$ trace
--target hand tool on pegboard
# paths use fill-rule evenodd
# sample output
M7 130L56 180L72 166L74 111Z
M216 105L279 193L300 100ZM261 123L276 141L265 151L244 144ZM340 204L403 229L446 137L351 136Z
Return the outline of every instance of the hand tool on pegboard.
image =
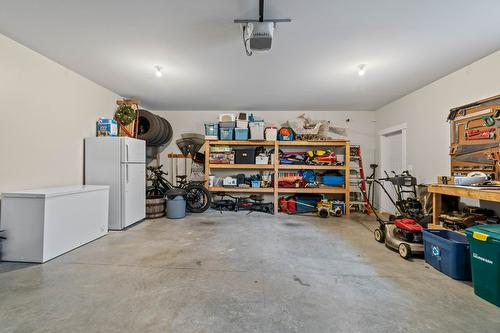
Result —
M491 139L495 139L495 136L496 128L492 127L488 127L486 128L477 128L467 129L465 133L466 140L480 140Z

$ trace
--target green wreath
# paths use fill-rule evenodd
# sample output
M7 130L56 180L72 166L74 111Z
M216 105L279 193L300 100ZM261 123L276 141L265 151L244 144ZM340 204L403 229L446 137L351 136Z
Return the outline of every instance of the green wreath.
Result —
M122 125L126 126L132 123L136 118L136 112L131 106L125 105L120 105L117 109L115 113L115 119L119 121Z

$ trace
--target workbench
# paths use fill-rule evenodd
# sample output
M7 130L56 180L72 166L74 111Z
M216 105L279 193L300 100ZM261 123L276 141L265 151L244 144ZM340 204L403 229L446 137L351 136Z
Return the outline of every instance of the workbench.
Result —
M428 187L428 192L433 194L433 219L432 224L427 225L429 229L440 229L444 228L440 225L439 216L441 214L442 204L442 196L450 196L468 198L489 201L500 203L500 190L488 190L476 189L469 187L450 185L435 184Z

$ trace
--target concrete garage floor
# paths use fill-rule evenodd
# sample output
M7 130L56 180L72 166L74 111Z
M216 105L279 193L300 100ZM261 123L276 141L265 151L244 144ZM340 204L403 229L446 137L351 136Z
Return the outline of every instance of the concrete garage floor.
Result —
M484 332L500 332L500 309L475 296L470 284L455 281L427 266L421 258L407 261L373 240L374 221L355 214L352 220L279 215L273 216L256 213L220 213L212 211L201 215L193 215L181 220L156 219L141 223L124 232L112 232L107 236L42 265L0 263L0 332L7 332Z

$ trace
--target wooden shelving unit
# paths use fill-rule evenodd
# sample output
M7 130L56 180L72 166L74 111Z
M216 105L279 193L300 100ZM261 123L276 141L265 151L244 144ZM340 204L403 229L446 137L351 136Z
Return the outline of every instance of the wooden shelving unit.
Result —
M211 170L212 169L266 169L270 170L274 169L274 165L270 164L209 164Z
M274 188L253 188L227 187L209 187L210 191L214 192L218 192L245 193L272 193L274 192Z
M280 164L278 167L279 170L330 170L344 170L346 166L330 166L324 165L326 166L316 165L294 165Z
M344 187L329 187L323 186L315 188L278 188L278 176L274 177L274 188L242 188L220 187L209 187L209 191L216 192L241 193L264 193L273 194L274 202L274 212L278 213L278 199L280 194L290 193L333 194L343 194L344 198L346 215L350 215L350 190L348 185L350 182L350 141L346 140L303 141L247 141L207 140L205 146L205 184L208 185L208 179L211 169L242 170L273 170L276 176L279 171L290 170L339 170L344 171ZM279 164L279 156L275 153L275 159L272 164L265 165L259 164L210 164L208 158L211 146L221 146L219 145L236 146L273 146L277 153L281 147L315 147L336 148L341 147L345 150L344 157L344 165L340 166L322 165L295 165Z

